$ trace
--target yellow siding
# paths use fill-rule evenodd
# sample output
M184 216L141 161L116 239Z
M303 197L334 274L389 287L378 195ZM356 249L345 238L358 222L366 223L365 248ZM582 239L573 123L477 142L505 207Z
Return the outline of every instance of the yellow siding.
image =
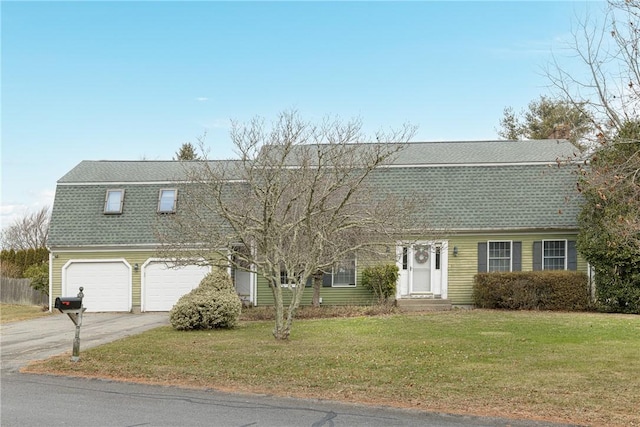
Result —
M533 242L543 240L575 240L577 235L573 233L559 234L524 234L498 234L456 235L449 238L448 290L448 298L454 305L473 305L472 293L474 276L477 272L477 248L478 242L484 242L491 240L522 241L522 271L533 271ZM578 262L577 269L586 273L588 268L585 260L578 254ZM453 257L453 247L458 247L458 257Z
M492 234L471 234L465 235L459 234L439 239L448 241L448 291L447 298L455 305L472 305L473 280L477 272L477 243L492 240L508 240L522 242L522 271L533 271L533 242L543 240L576 240L576 233L520 233L506 234L494 233ZM358 269L357 286L350 288L321 288L321 294L324 305L364 305L373 303L373 295L360 285L360 275L363 268L373 261L363 262L358 261ZM264 279L258 278L258 305L273 305L272 293ZM588 267L586 261L578 254L578 271L587 272ZM303 297L303 304L311 304L312 288L306 288ZM395 262L393 255L382 262ZM458 247L458 256L453 256L453 247ZM287 294L285 289L285 302L288 303Z
M375 261L358 257L356 261L357 272L356 275L356 286L352 287L322 287L320 291L320 296L322 299L322 305L370 305L375 302L372 292L365 288L361 284L361 271L368 265L373 265ZM263 276L258 276L257 289L257 305L274 305L273 293ZM303 293L301 305L311 305L312 301L313 291L313 287L306 287ZM289 304L291 297L291 291L283 288L283 293L284 303ZM395 263L392 254L388 259L382 262ZM392 251L396 249L389 249Z
M522 242L522 271L531 271L533 262L533 242L541 240L576 240L576 233L525 233L503 234L457 234L441 239L448 241L448 299L455 305L472 305L473 278L477 272L477 243L490 240L509 240ZM62 267L70 260L125 259L130 265L139 264L140 268L148 259L158 257L154 251L88 251L86 252L53 252L51 265L52 277L52 300L61 295L62 279ZM366 305L374 302L373 294L361 285L361 272L367 265L374 264L374 260L365 260L358 258L357 263L357 278L355 287L323 287L320 294L324 305ZM263 276L258 276L257 285L257 305L273 305L273 294ZM141 273L134 270L132 280L132 305L135 311L141 307ZM306 305L311 304L313 291L310 287L305 289L302 304ZM578 271L587 272L587 263L578 253ZM383 262L394 263L394 248L388 256L379 261ZM288 291L284 289L285 303L289 302ZM453 255L453 247L458 247L458 256Z

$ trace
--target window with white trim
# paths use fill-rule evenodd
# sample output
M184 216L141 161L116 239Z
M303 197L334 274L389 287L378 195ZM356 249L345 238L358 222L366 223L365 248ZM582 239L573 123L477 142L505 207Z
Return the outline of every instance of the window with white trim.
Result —
M295 277L291 277L290 279L287 273L284 269L281 269L280 274L280 282L281 286L286 287L288 286L295 287L296 279Z
M283 267L280 272L280 285L283 287L295 287L298 280L300 280L300 275L289 276ZM313 281L313 277L309 277L306 282L305 286L307 287L311 286Z
M175 213L176 209L177 193L177 189L161 189L159 193L158 210L159 213Z
M121 214L123 209L124 193L124 189L113 189L111 190L107 190L105 198L104 213L107 214Z
M543 270L567 270L567 244L566 240L545 240L542 245L543 255Z
M488 241L488 271L491 272L498 271L509 272L512 268L512 241Z
M335 265L334 265L332 273L332 279L331 286L333 287L356 286L356 259L355 255L354 255Z

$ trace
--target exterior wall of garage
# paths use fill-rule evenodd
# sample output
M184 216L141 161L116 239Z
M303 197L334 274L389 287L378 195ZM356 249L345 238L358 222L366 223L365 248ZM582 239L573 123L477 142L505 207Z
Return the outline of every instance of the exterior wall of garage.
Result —
M52 310L54 298L62 296L63 267L71 261L78 260L95 260L93 261L105 260L122 259L132 266L138 264L139 268L136 272L133 268L131 280L132 285L131 294L132 302L131 300L132 311L139 312L141 305L141 266L149 259L158 256L154 251L134 251L136 250L124 251L120 250L114 251L105 250L99 251L67 251L53 250L50 256L50 310Z

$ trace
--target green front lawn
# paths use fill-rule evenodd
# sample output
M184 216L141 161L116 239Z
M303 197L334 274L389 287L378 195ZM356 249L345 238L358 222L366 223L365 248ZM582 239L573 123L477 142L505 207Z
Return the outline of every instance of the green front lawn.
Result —
M551 420L592 425L640 425L639 399L640 374L640 316L584 313L512 312L473 310L429 314L325 319L296 321L290 342L276 342L271 336L272 322L244 322L235 330L180 332L164 327L93 349L81 351L81 361L72 364L67 355L29 366L28 371L91 376L156 383L390 405L429 410Z

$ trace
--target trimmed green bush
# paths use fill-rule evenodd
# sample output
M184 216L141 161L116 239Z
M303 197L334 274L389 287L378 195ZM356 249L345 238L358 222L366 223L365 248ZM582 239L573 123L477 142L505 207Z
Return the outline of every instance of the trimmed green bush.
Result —
M390 301L395 296L396 290L396 285L398 277L398 267L394 264L379 265L367 267L363 270L361 283L366 288L371 290L380 303L384 303Z
M49 293L49 267L48 263L42 263L40 264L34 264L29 267L25 270L23 274L25 278L31 279L31 287L35 289L48 295Z
M178 330L208 329L221 328L232 328L236 326L240 316L242 304L234 288L230 277L226 272L219 270L214 270L201 281L198 287L179 299L170 312L170 322L173 327Z
M479 273L474 278L473 297L475 306L479 308L525 310L538 310L579 311L588 310L592 308L587 275L581 272L563 271L543 271L541 272L504 272Z

